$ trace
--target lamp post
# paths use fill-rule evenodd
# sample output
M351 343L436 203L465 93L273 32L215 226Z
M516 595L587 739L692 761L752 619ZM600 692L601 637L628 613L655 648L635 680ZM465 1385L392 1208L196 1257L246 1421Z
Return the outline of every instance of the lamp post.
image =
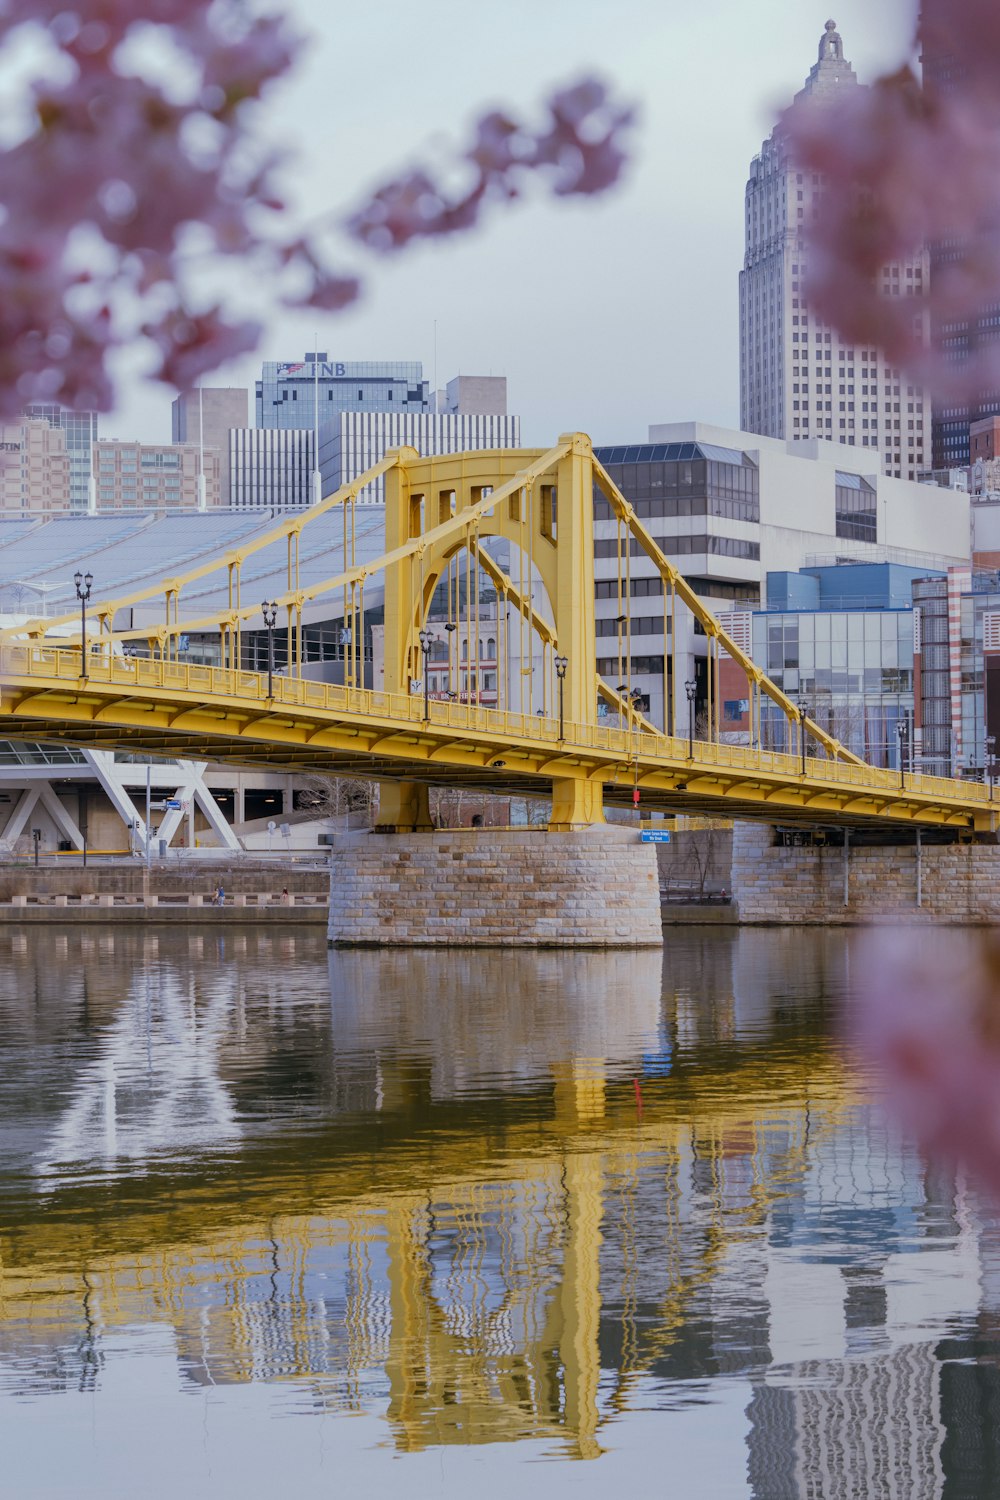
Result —
M267 649L268 685L267 696L270 701L273 697L274 653L274 634L277 617L277 601L264 601L261 605L264 623L267 633Z
M431 632L423 627L419 632L418 638L423 658L424 715L425 722L429 722L429 658L433 637Z
M687 680L684 685L687 698L689 711L689 738L688 758L693 760L694 720L694 712L697 684L695 680Z
M995 751L996 741L996 736L988 734L985 738L986 755L985 762L989 792L989 798L992 802L997 762Z
M898 746L900 782L900 788L905 790L905 747L908 730L906 721L902 719L897 722L896 729L898 740Z
M806 776L806 723L808 715L806 707L800 703L796 705L799 720L800 732L801 774Z
M85 576L78 571L74 576L76 595L81 604L81 677L85 682L88 677L87 664L86 607L92 591L93 575L88 571Z
M456 694L453 690L454 684L459 678L458 648L456 642L454 666L454 677L453 673L451 635L458 629L455 621L449 620L444 623L444 628L448 635L448 698L456 698Z
M559 741L564 741L564 683L568 666L568 658L562 655L555 655L554 662L558 683Z

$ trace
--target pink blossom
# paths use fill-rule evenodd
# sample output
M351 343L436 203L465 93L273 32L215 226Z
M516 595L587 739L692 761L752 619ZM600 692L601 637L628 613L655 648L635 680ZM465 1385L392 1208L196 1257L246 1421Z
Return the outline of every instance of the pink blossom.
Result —
M221 363L253 350L256 346L262 330L260 323L249 321L237 324L228 320L218 306L206 312L194 314L178 307L157 322L144 327L143 333L162 350L160 377L180 390L192 389L203 375Z
M205 309L190 251L190 225L206 231L209 257L237 260L277 306L341 310L360 295L360 278L334 266L323 225L305 235L289 229L277 180L281 159L254 138L245 105L287 74L302 45L281 13L257 14L239 0L0 0L0 59L11 32L23 25L42 26L70 69L56 70L28 92L35 128L0 161L0 421L16 417L26 400L46 398L106 410L115 403L108 363L119 347L143 336L157 355L156 377L182 387L255 344L260 325L224 303ZM546 129L535 133L496 114L486 116L458 165L468 176L468 190L453 198L428 172L414 171L389 183L353 216L353 238L378 249L398 248L416 237L452 233L475 224L483 201L513 197L528 172L543 173L555 193L600 191L616 178L622 159L617 137L628 115L613 106L600 86L588 82L554 97ZM127 71L130 40L156 27L193 65L186 98L168 97L156 81ZM88 288L87 313L78 306L81 284Z
M399 250L415 239L451 233L474 226L486 204L520 197L530 176L542 177L555 195L601 193L616 182L625 163L624 134L634 119L631 111L613 103L602 83L588 78L554 95L548 102L549 120L538 130L496 111L480 119L473 142L458 158L467 169L465 190L456 191L424 165L382 185L348 222L349 231L369 248L384 252Z
M994 932L937 931L932 946L916 941L910 932L888 929L868 933L860 949L858 971L862 976L853 1032L863 1056L877 1063L892 1108L928 1155L964 1164L988 1189L1000 1194L1000 940Z
M1000 381L1000 345L983 344L958 363L928 344L929 325L974 323L985 306L1000 296L1000 242L996 206L1000 201L1000 10L993 0L924 0L920 39L929 76L925 87L907 66L865 90L851 90L831 105L803 98L786 115L782 126L801 165L824 176L824 192L811 236L809 298L814 312L853 342L877 344L940 399L963 399ZM881 266L939 241L958 241L963 253L938 265L930 284L901 297L882 296L877 278ZM951 86L940 87L940 62L946 57Z

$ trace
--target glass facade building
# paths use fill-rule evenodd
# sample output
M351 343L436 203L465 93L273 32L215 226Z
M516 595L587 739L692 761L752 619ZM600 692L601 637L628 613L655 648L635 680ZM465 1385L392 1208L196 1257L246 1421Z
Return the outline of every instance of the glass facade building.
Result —
M898 724L906 725L907 744L912 743L914 704L914 609L777 613L755 612L752 617L752 655L779 687L804 707L815 721L873 766L898 766L899 758ZM785 716L766 700L762 708L761 736L764 749L787 749ZM728 717L742 720L738 706L723 702L723 731Z
M313 430L318 420L319 427L341 412L427 413L431 410L431 394L420 362L331 362L324 352L306 354L301 362L266 362L256 386L256 427L261 428L300 429Z
M93 447L98 437L98 413L90 411L73 411L56 404L35 403L25 408L24 417L34 420L46 420L50 426L65 431L70 469L70 507L74 512L87 513L93 469Z
M997 626L1000 621L1000 574L990 571L973 574L971 591L961 595L959 619L959 715L960 773L982 778L988 774L990 751L995 758L1000 747L1000 655ZM1000 766L994 761L993 770L995 780Z
M605 447L595 449L595 455L625 496L631 501L640 519L713 515L730 520L760 522L758 468L746 453L705 444L676 443ZM608 502L595 490L595 519L612 519Z

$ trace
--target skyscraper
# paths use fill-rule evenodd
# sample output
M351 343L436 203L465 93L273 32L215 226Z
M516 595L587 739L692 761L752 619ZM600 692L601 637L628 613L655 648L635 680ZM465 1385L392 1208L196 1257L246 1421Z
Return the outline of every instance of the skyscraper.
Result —
M930 465L930 397L876 348L851 345L815 314L808 302L809 252L807 234L816 217L824 186L821 174L801 169L792 158L781 125L774 129L751 164L745 199L745 261L740 277L740 357L741 427L746 431L793 440L823 439L878 450L885 473L910 480ZM820 109L861 85L845 55L834 21L828 21L819 45L819 56L796 100ZM914 316L922 319L925 338L927 318L919 303L928 282L929 264L925 248L883 267L879 274L882 295L914 298Z

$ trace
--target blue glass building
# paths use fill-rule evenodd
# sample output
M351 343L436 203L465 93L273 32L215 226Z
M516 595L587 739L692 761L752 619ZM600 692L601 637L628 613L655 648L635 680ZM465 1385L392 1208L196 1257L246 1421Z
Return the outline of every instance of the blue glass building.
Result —
M318 423L320 427L342 412L360 412L418 414L432 411L431 393L420 362L331 362L324 350L306 354L301 362L266 362L256 386L256 427L312 430L317 422L316 402L318 397Z

